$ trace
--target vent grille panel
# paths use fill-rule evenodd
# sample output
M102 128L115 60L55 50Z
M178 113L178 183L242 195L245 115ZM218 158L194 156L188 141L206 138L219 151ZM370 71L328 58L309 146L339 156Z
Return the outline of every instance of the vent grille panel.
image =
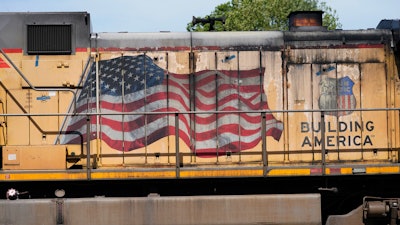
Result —
M72 54L72 25L28 25L27 30L28 41L27 42L27 53L30 54Z

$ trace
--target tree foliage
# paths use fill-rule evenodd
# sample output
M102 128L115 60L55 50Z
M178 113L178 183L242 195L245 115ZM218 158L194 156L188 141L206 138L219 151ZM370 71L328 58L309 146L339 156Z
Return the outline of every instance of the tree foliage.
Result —
M210 14L203 18L225 18L225 23L216 20L214 27L215 31L245 31L288 30L288 16L290 12L299 11L312 11L319 10L324 11L323 18L323 26L326 26L330 30L342 28L335 10L328 6L325 2L317 0L230 0L229 2L218 5ZM187 26L187 31L211 31L209 23L193 25L191 21Z

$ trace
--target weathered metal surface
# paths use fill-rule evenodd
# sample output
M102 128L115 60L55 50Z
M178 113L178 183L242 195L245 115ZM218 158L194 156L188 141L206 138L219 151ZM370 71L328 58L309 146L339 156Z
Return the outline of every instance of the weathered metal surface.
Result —
M363 45L372 44L377 44L388 43L392 40L392 36L390 30L349 30L341 31L343 30L338 30L333 32L331 31L300 32L284 32L285 45L298 48L309 48L310 46L317 47L332 48L336 48L342 46L353 46L361 44Z
M61 145L57 145L53 146L37 146L33 147L23 146L7 146L3 148L3 170L33 170L48 169L61 170L66 169L65 162L65 155L66 147Z
M226 32L222 33L218 32L206 32L184 33L172 33L168 32L152 33L98 33L96 37L92 39L92 45L102 49L110 50L114 49L141 50L161 51L168 50L183 50L188 51L192 49L214 50L227 49L249 49L258 50L261 46L265 49L273 49L277 50L283 46L283 32L275 31L271 31L269 32Z
M363 225L363 206L359 206L359 207L348 213L344 215L337 215L329 216L325 224L326 225Z
M63 199L62 201L54 199L36 200L0 200L0 224L38 224L47 225L62 224L66 225L85 224L107 225L111 224L120 225L124 224L137 225L147 224L158 225L171 224L180 225L204 225L208 224L235 225L255 224L316 225L321 224L320 194L303 194L299 195L254 195L232 196L201 196L179 197L161 197L157 195L141 198L107 198L103 197L76 199Z
M41 12L23 12L19 13L11 12L0 12L0 26L1 30L0 41L0 48L25 48L27 47L26 42L27 32L25 27L29 24L45 25L66 24L73 24L74 28L73 37L73 52L75 52L75 47L81 48L89 46L90 42L89 38L91 31L90 14L85 12L54 12L56 13L49 12L45 13Z
M66 167L82 168L73 172L68 170L58 171L44 163L43 173L3 171L0 180L120 179L198 177L244 177L347 174L364 173L398 173L399 167L392 163L398 161L397 150L400 146L399 123L400 89L397 69L391 43L392 34L387 30L295 32L270 31L257 32L131 33L99 33L82 37L90 28L90 18L84 13L70 14L61 12L59 22L78 23L76 41L75 51L70 55L26 55L24 43L13 43L9 35L24 32L22 28L13 30L12 23L17 27L33 23L57 23L56 14L24 13L0 13L0 17L4 18L0 41L7 38L7 45L1 46L4 51L0 57L0 103L5 105L0 110L4 117L0 125L0 144L31 147L65 144L67 148ZM38 91L31 86L48 88L44 91ZM150 79L156 74L161 84Z

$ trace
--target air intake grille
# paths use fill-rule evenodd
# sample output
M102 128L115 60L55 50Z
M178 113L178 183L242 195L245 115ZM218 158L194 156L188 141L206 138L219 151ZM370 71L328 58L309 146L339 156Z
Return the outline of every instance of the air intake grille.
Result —
M27 30L27 54L72 54L72 29L71 25L28 25Z

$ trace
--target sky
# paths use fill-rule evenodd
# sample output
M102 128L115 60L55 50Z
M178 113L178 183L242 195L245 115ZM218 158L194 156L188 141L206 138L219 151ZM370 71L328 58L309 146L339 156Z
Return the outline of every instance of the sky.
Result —
M91 14L92 28L93 32L158 32L162 31L181 32L185 32L187 23L191 21L193 16L202 17L212 12L217 5L227 2L228 0L66 0L62 1L58 0L1 0L0 11L5 12L67 12L72 11L87 12ZM342 25L342 29L347 30L375 28L381 19L400 19L399 0L323 0L329 6L336 10L339 20Z

